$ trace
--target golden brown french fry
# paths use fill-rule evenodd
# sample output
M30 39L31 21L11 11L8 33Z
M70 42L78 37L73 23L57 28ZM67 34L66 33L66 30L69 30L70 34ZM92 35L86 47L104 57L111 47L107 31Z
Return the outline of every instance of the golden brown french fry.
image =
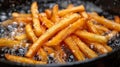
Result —
M47 54L44 50L43 48L40 48L37 53L37 54L39 57L40 59L41 57L41 61L47 62L48 58L47 60Z
M81 17L88 18L89 17L86 11L84 11L82 12L79 13L83 16Z
M39 17L38 19L39 13L37 3L38 2L33 2L31 6L31 10L33 21L33 25L36 36L38 36L38 37L43 33L42 28L42 26L40 24Z
M111 29L115 30L120 31L120 24L116 23L115 22L101 17L97 15L89 14L91 17L95 19L98 23L102 24L106 27L110 29Z
M43 46L44 49L47 53L49 55L56 52L55 51L52 47Z
M32 22L32 18L30 17L15 17L17 18L13 18L13 20L19 22L28 23Z
M12 40L4 38L0 38L0 47L10 47L10 48L15 46L13 45L17 45L20 44L20 41Z
M42 13L38 14L46 17L47 17L46 13Z
M25 17L23 18L28 17L32 18L32 15L30 14L20 13L14 12L13 14L12 12L12 17Z
M113 51L112 50L112 48L106 44L104 46L108 51L109 52Z
M70 9L74 7L74 5L73 4L69 4L67 8L68 9Z
M94 24L94 25L98 30L99 31L100 30L104 32L109 32L110 30L104 26Z
M86 54L86 57L90 58L94 58L98 56L95 52L88 47L85 43L80 40L77 36L73 35L72 37L74 41L78 46L80 49L84 54L85 56Z
M11 19L9 19L4 21L0 24L2 25L5 26L9 26L8 25L13 23L15 21Z
M16 38L14 39L19 40L23 40L27 38L27 35L26 34L22 34L14 37Z
M59 21L58 11L59 9L57 4L53 6L52 13L51 20L55 23Z
M75 21L79 18L79 15L77 14L74 14L70 15L70 16L65 18L62 20L57 24L56 24L47 30L44 34L40 36L38 40L34 43L33 44L29 49L25 56L28 57L33 57L38 50L43 44L45 42L55 34L59 31L67 26Z
M45 44L48 46L54 46L60 44L60 42L61 42L68 36L72 33L77 29L81 27L82 28L84 24L85 20L86 19L82 18L78 20L64 29L62 30L54 37L49 41Z
M40 61L38 61L30 59L24 57L16 56L8 54L5 54L6 59L10 61L22 63L33 64L46 64L46 62Z
M97 43L95 42L91 42L84 40L83 40L89 47L100 54L104 54L109 52L108 51L104 46L104 44Z
M114 21L120 24L120 17L119 16L115 16L114 19Z
M66 56L66 54L61 47L61 45L58 45L54 47L56 51L56 55L55 58L58 62L59 63L65 63L65 59L64 59Z
M108 34L107 33L106 37L108 40L114 36L118 34L118 32L114 30L112 31Z
M53 54L54 60L55 60L59 63L65 63L64 58L63 60L63 56L60 55L62 54L63 55L64 54L62 50L60 50L60 47L59 49L57 45L55 48L56 50L55 50L51 47L44 46L43 49L44 47L44 49L47 53L49 55ZM59 50L57 50L57 49L58 49Z
M48 17L42 16L40 18L42 22L43 23L44 23L47 28L49 28L53 26L55 24L50 20L46 18Z
M33 42L34 42L38 39L37 38L33 31L31 24L27 24L25 28L28 39L29 39Z
M78 46L77 45L73 40L72 37L68 36L70 37L67 37L64 41L66 45L67 45L72 52L74 56L75 56L77 60L81 61L85 60L85 58L84 54L80 51Z
M47 16L48 20L49 18L50 20L52 13L50 9L46 9L45 12Z
M94 25L91 21L90 21L86 22L86 23L88 31L93 32L91 33L99 34L98 31Z
M98 53L103 54L108 53L108 51L104 46L104 45L97 43L92 43L93 46L94 44L94 48Z
M76 35L83 39L85 39L92 42L105 43L107 42L107 38L104 36L99 35L85 31L83 31L77 30L75 33Z
M73 12L80 12L85 10L84 6L83 5L79 5L81 6L74 7L70 9L64 9L58 12L58 14L60 17L65 16L65 15L70 13Z

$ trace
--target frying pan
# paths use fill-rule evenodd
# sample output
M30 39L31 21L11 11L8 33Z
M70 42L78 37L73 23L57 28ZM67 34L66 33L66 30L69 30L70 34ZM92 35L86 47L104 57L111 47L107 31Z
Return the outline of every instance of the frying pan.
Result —
M39 11L41 12L45 10L43 9L50 8L56 3L59 4L60 8L65 8L68 4L73 3L74 5L78 5L83 4L88 12L95 11L99 13L100 15L104 15L105 17L109 19L113 19L113 16L116 15L120 15L120 1L118 0L36 0L39 4L39 8L40 10ZM14 62L8 61L3 58L0 58L0 65L7 66L20 66L35 67L35 66L38 67L53 67L53 66L57 67L76 66L80 67L93 66L98 66L100 62L105 63L110 62L111 64L111 61L116 60L116 56L119 55L120 47L120 38L119 33L118 35L109 40L108 44L113 48L113 51L110 53L104 54L99 56L99 57L87 60L81 62L81 61L74 62L63 64L53 64L41 65L25 64ZM6 20L6 19L11 18L11 13L14 12L29 13L30 6L33 1L36 1L34 0L0 0L0 22ZM112 65L110 64L109 64L109 67ZM117 62L118 64L119 66L119 62Z

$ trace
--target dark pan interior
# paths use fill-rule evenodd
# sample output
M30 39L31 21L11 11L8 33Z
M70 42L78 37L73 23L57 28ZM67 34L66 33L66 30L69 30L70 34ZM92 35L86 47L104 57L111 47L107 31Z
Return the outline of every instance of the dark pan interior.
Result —
M114 15L120 15L120 9L119 11L120 1L118 0L115 1L119 1L116 3L119 3L119 5L117 4L118 7L115 8L113 4L114 3L109 3L113 6L112 7L108 9L107 5L103 4L106 3L102 1L104 0L99 1L101 0L93 0L95 1L91 0L0 0L0 22L1 22L9 18L11 18L11 13L14 12L26 13L30 13L30 6L33 1L37 1L39 5L39 11L41 12L45 10L43 9L49 8L53 8L51 7L55 4L59 4L60 9L65 8L67 5L73 3L71 4L78 5L83 4L85 7L87 12L90 12L95 11L99 13L99 14L104 16L109 19L113 19ZM113 51L111 53L105 54L93 59L88 60L81 62L75 62L64 64L55 64L39 65L24 64L13 62L15 63L5 60L4 58L0 58L0 63L3 65L7 64L5 65L18 66L29 66L27 67L34 66L38 66L36 67L41 66L41 67L44 66L52 66L50 67L57 66L78 66L76 65L83 66L88 66L98 64L100 60L105 61L103 62L107 62L109 61L105 59L108 59L113 60L113 56L115 59L116 54L117 56L120 49L120 38L119 34L117 35L111 39L109 40L108 44L113 47ZM103 6L106 6L107 8L104 7L103 9ZM114 0L110 0L113 1L114 1ZM0 32L1 35L1 31ZM111 9L113 10L110 10ZM1 30L1 27L0 29Z

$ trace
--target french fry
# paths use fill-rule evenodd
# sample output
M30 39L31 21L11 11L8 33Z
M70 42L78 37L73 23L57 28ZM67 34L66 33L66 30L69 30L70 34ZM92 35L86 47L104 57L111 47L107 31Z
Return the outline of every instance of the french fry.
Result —
M73 41L72 37L67 37L64 41L65 43L69 48L73 54L76 58L77 60L81 61L85 60L85 58L83 54L79 49L79 48L75 42Z
M9 19L4 21L1 23L3 26L6 26L13 23L15 21L11 19Z
M31 25L29 24L27 24L25 28L28 39L29 39L33 42L35 42L37 39L36 35L34 33Z
M55 53L54 49L50 47L45 46L43 47L44 49L47 53L49 55L53 53Z
M84 40L85 44L86 42L88 46L92 49L100 54L104 54L109 52L108 51L105 47L104 45L106 44L102 44L94 42L95 43Z
M16 56L8 54L5 54L6 59L10 61L22 63L33 64L46 64L46 62L40 61L38 61L30 59L24 57Z
M67 17L59 22L60 23L56 24L47 30L44 34L40 36L38 40L34 43L33 44L29 49L25 56L28 57L33 57L38 50L43 44L45 42L50 38L56 33L67 26L75 21L79 18L79 15L77 14L73 14L71 15L68 17Z
M115 16L114 19L114 21L120 24L120 17L119 16Z
M42 13L38 14L46 17L47 17L46 13Z
M60 42L61 42L68 36L72 33L77 29L81 27L82 28L84 24L85 20L86 19L81 18L83 19L80 19L75 22L64 29L62 30L54 37L49 41L45 44L48 46L54 46L60 44Z
M69 4L67 8L68 9L70 9L74 7L74 5L73 4Z
M14 18L14 21L26 23L31 23L32 22L32 18L30 17L18 17Z
M10 47L11 48L15 46L13 45L17 45L20 44L20 41L12 40L4 38L0 38L0 47Z
M37 53L37 54L41 59L41 61L47 62L48 58L47 60L47 54L44 50L43 48L40 48Z
M50 20L52 13L50 9L46 9L45 12L47 16L48 20L49 18Z
M99 31L100 30L104 32L109 32L110 30L104 26L94 24L94 25L98 30Z
M84 11L82 12L79 13L83 16L81 17L88 18L89 17L86 11Z
M58 11L59 9L57 4L53 6L52 13L51 20L55 23L59 21Z
M64 58L60 55L61 53L64 54L62 50L61 52L60 48L59 50L55 50L51 47L44 46L43 49L44 47L44 49L48 54L49 55L53 54L55 60L59 63L65 63L65 61L61 58ZM58 47L55 47L55 49L58 49Z
M14 39L18 40L22 40L27 39L27 35L26 34L22 34L14 37L16 38Z
M85 55L89 58L94 58L99 56L92 50L83 42L76 36L74 34L72 37L74 41L78 46L80 49L84 54Z
M83 5L79 5L81 6L74 7L70 9L65 9L58 12L58 14L60 17L65 16L65 15L70 13L73 12L80 12L85 10L84 6Z
M107 33L106 37L108 40L112 38L114 36L118 34L118 32L114 30L112 31L108 34Z
M104 36L99 35L85 31L82 31L78 30L74 33L81 38L85 39L92 42L105 43L107 42L107 38Z
M31 6L31 11L33 18L33 25L36 36L38 36L38 37L43 33L42 29L43 29L41 25L40 26L40 22L38 16L39 16L38 13L39 15L38 9L37 2L33 2Z
M112 50L112 48L106 44L104 46L108 51L109 52L113 51Z
M13 14L12 12L12 17L16 17L14 18L18 17L22 17L26 18L27 17L32 18L32 15L30 14L25 14L14 12Z
M99 34L98 31L94 25L91 21L90 21L86 22L86 23L88 31L93 32L91 33Z
M58 60L58 63L65 63L64 57L65 59L66 55L66 54L61 47L61 45L58 45L54 47L56 51L56 55L55 59Z
M90 14L91 17L95 19L98 23L102 24L106 27L110 29L111 29L115 30L120 31L120 24L116 23L112 21L101 17L97 15L94 15Z
M104 46L104 45L97 43L92 43L93 46L94 44L94 48L98 53L103 54L108 53L108 51Z
M50 20L45 17L46 16L41 16L40 18L42 22L43 23L44 23L47 28L49 28L53 26L55 24Z

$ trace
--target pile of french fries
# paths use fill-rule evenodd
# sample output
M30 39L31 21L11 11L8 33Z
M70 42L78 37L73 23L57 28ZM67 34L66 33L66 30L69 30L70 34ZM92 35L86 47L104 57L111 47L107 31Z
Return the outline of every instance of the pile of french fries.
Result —
M8 54L5 54L6 59L12 61L21 63L36 64L47 64L48 60L48 55L52 54L55 60L59 63L64 63L66 62L64 58L63 60L63 56L65 58L67 54L62 48L63 43L67 48L68 50L69 48L72 54L73 54L77 61L83 61L87 58L92 59L90 58L95 58L99 56L99 54L104 54L112 51L112 49L111 47L107 45L108 40L114 36L119 32L120 32L120 17L116 16L115 19L116 20L109 20L102 16L99 16L96 12L88 13L85 11L85 7L83 5L77 6L72 5L74 4L67 5L69 6L65 9L59 10L59 6L57 4L52 7L54 8L50 9L46 9L45 12L39 13L38 8L37 2L33 2L31 6L31 14L23 14L14 12L12 15L14 21L21 22L25 23L25 34L23 34L19 36L15 36L15 38L17 41L14 41L4 39L0 39L0 46L3 46L12 47L13 42L14 43L20 43L18 41L26 39L30 40L32 44L27 48L29 48L27 52L24 57L16 56ZM41 58L41 60L35 60L33 59L35 55L38 55L39 58Z

